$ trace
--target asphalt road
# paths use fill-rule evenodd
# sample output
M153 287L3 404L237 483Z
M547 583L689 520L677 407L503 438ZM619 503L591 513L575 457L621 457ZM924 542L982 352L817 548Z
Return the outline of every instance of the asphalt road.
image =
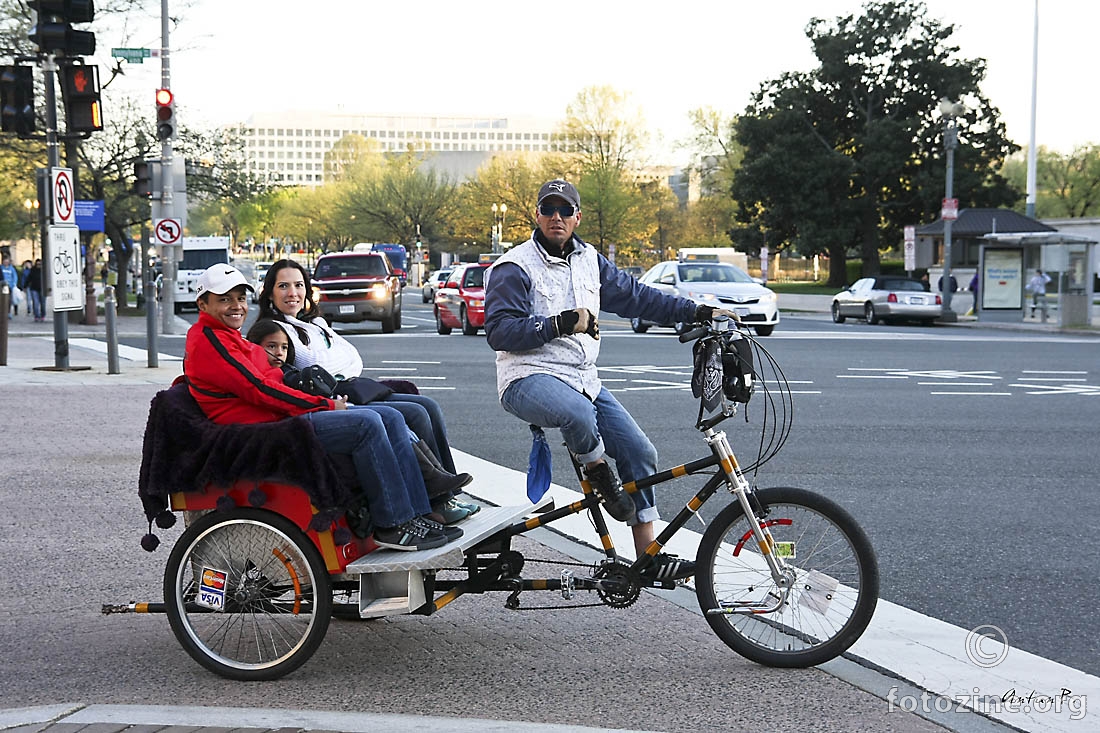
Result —
M1090 580L1100 574L1100 537L1090 525L1098 510L1094 448L1100 437L1100 370L1096 339L982 329L833 324L822 316L786 317L773 336L759 340L780 365L794 393L793 426L784 450L758 473L759 486L796 485L827 493L851 510L868 531L880 557L883 598L967 629L990 623L1003 629L1012 645L1093 674L1100 674L1100 617L1090 611L1096 599ZM497 405L493 356L482 336L436 336L430 311L414 291L405 299L404 328L396 336L382 336L377 323L341 328L362 351L369 375L411 378L444 406L455 447L517 469L525 468L530 444L526 429ZM601 375L654 441L665 468L705 454L698 433L691 428L698 408L687 389L691 351L668 330L633 335L625 321L604 316ZM777 414L766 409L767 397L760 391L747 408L748 424L740 415L724 424L744 464L756 452L762 427L769 433ZM680 479L658 497L663 516L670 517L699 487L696 481ZM555 481L572 485L568 457L553 434ZM707 519L720 509L718 498L701 513ZM177 338L161 345L166 354L183 345Z

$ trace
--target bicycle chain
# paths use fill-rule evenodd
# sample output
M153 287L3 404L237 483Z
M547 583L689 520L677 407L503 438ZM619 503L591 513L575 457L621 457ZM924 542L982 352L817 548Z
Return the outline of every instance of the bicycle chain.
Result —
M632 605L633 601L629 604L618 606L611 605L603 602L580 604L567 604L527 607L519 607L509 610L518 611L529 611L574 609L594 607L609 607L617 610ZM547 564L563 566L593 568L591 563L536 559L524 557L525 564L532 563ZM440 570L466 571L466 567L457 567L455 568L444 568Z

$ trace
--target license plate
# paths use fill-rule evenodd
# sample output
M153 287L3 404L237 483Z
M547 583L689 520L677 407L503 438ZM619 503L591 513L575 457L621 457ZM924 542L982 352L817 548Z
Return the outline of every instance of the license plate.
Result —
M339 314L350 314L355 312L355 305L339 305Z
M746 316L750 314L750 309L746 308L734 308L734 312L739 316Z
M908 304L918 305L922 305L926 302L923 296L913 296L908 298Z

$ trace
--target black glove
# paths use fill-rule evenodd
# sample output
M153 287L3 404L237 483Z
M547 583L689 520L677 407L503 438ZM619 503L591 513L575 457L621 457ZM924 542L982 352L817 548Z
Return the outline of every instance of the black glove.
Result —
M699 304L696 309L694 316L694 322L699 323L707 323L712 319L714 308L711 306Z
M580 319L580 314L575 310L568 310L550 318L554 331L556 337L559 337L573 334L574 330Z
M599 338L598 322L595 315L584 309L588 319L587 327L582 331L577 331L581 318L581 309L566 310L556 316L550 318L556 337L572 335L578 333L586 333L595 339Z

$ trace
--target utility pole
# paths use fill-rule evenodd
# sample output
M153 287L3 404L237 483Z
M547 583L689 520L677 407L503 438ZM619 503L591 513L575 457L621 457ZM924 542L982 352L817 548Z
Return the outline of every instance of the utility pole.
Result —
M174 334L175 316L175 292L179 254L178 245L164 245L162 256L162 334ZM162 218L175 218L173 195L173 149L174 119L164 135L161 131L160 121L158 118L158 136L161 140L161 157L162 187L160 209ZM161 32L162 36L161 57L161 89L171 90L170 64L168 0L161 0Z

